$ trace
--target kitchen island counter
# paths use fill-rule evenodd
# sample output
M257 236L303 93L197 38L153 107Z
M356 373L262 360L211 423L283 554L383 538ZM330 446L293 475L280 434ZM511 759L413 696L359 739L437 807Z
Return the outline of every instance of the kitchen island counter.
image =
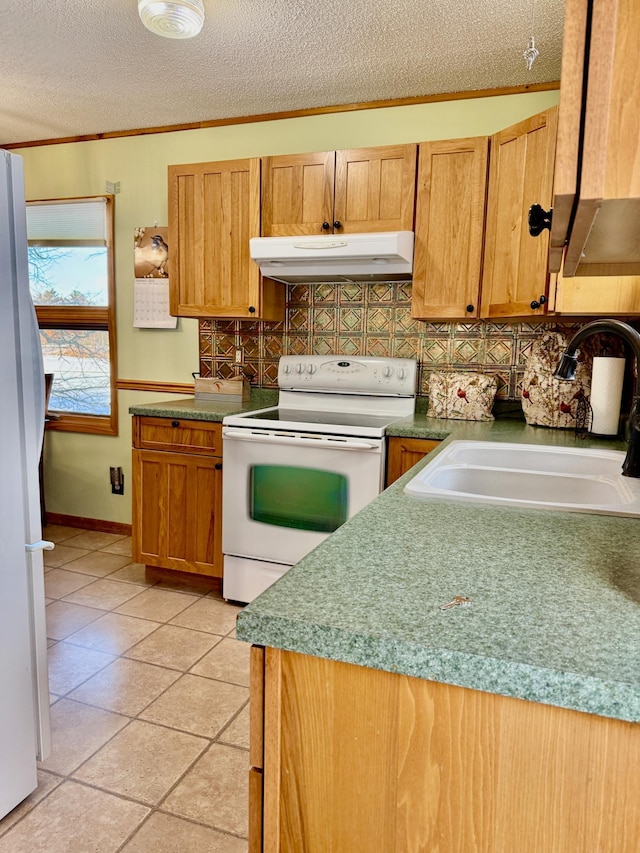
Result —
M237 638L257 644L628 721L640 721L640 523L638 519L412 498L402 488L432 458L431 454L355 516L238 615ZM429 421L421 414L399 426L417 437L464 439L584 446L572 432L532 427L511 419L485 423ZM472 605L440 609L457 595L470 596ZM623 443L585 439L588 446L623 449Z

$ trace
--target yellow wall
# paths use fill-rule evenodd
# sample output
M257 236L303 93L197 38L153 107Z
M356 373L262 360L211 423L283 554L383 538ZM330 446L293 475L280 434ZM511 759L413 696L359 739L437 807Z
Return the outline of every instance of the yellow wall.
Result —
M305 117L250 124L30 148L16 151L24 156L26 193L29 200L104 194L106 181L121 182L121 192L116 196L115 217L118 362L118 378L187 382L198 368L197 320L179 319L177 330L141 330L132 328L133 260L133 231L136 226L167 225L166 173L168 164L379 145L490 134L557 103L558 91L552 91ZM135 403L170 399L168 394L119 392L120 430L117 438L49 432L46 441L46 499L49 512L121 522L131 522L131 433L128 407ZM111 496L108 467L122 465L125 475L125 496Z

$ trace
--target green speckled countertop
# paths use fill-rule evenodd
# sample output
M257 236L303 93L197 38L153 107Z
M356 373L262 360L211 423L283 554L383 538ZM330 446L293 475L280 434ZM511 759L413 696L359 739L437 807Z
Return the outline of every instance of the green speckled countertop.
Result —
M242 403L207 401L197 400L192 396L187 398L173 399L163 402L150 403L134 405L129 408L129 414L153 417L177 417L187 420L199 420L219 422L227 415L277 405L278 395L277 390L263 389L252 389L250 402Z
M238 615L237 636L246 641L630 721L640 721L640 519L430 500L418 500L403 494L403 487L428 460L420 463L355 516ZM420 414L391 428L388 433L428 438L456 438L583 446L571 432L529 426L514 420L499 420L489 424L428 420ZM456 595L470 595L472 606L439 609ZM590 440L588 445L623 449L622 443Z
M356 515L238 615L237 637L251 642L630 721L640 721L640 519L415 499L403 494L403 486L433 457L433 453ZM585 446L571 431L526 426L521 420L505 418L486 424L429 419L421 411L388 427L387 435L421 438L495 440L565 446ZM253 389L249 404L201 402L190 398L132 406L130 414L217 421L229 414L277 404L276 391ZM439 607L459 594L471 596L472 606L443 610ZM587 439L587 446L624 450L624 443Z

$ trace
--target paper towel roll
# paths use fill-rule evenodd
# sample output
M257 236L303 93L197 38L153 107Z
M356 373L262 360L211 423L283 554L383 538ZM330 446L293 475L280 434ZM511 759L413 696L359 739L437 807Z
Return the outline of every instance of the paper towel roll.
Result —
M593 414L590 432L602 435L616 435L618 432L623 380L624 376L625 358L603 357L594 357L591 384L591 393L590 402Z

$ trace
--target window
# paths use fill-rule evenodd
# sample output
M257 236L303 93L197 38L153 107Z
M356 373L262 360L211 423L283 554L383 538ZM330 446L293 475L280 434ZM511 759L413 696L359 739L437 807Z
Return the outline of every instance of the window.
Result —
M27 231L29 246L29 272L31 292L40 328L45 371L54 375L49 407L59 417L50 424L54 429L117 435L114 266L113 249L113 198L99 197L27 202Z

